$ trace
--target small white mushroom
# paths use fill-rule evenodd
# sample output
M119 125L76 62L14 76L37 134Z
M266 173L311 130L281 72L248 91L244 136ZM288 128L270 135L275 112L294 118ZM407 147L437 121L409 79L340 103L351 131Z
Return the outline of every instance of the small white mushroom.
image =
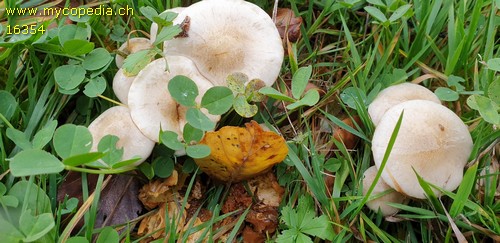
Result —
M439 98L432 92L426 88L422 86L416 84L410 83L403 83L396 85L392 86L385 89L380 92L372 103L368 106L368 112L375 126L377 126L381 118L387 110L396 105L403 102L411 100L428 100L436 103L441 104Z
M128 95L130 87L132 83L136 76L129 76L125 75L124 70L120 68L115 75L113 79L113 90L116 96L122 104L128 104Z
M156 38L158 34L158 24L154 22L151 24L150 31L150 43L153 44L156 40ZM177 8L168 9L161 13L162 14L166 12L173 12L178 14L184 10L186 8L184 7L175 7Z
M372 210L376 212L380 209L381 213L385 216L392 215L398 212L400 210L391 206L387 205L387 203L396 203L403 204L407 202L406 197L402 194L395 191L380 178L379 179L370 195L373 196L391 189L391 192L367 202L366 205L368 207ZM366 195L369 189L373 183L375 178L378 171L376 166L372 166L364 172L363 184L363 195Z
M152 46L150 43L149 39L141 37L135 37L137 38L132 38L122 44L118 50L123 53L127 55L143 50L152 48ZM120 55L118 53L115 57L115 61L117 68L121 68L125 59L126 58Z
M452 191L457 188L463 177L463 170L472 149L472 140L467 128L458 116L450 110L443 106L427 100L411 100L399 104L386 111L375 131L372 142L372 150L376 167L380 168L385 153L392 133L401 114L404 110L402 123L396 140L384 169L381 174L384 181L390 186L399 192L415 198L425 198L425 194L418 181L415 172L428 182L446 190ZM435 194L440 195L440 191L434 190Z
M176 56L169 56L167 59L169 72L165 71L166 65L165 59L158 59L150 63L142 70L141 70L132 84L128 96L128 104L131 111L131 116L134 122L141 131L150 139L157 142L160 130L160 126L163 131L167 130L176 132L181 136L186 121L185 116L188 108L177 103L170 95L168 88L168 84L171 79L178 75L183 75L188 77L194 81L198 86L199 94L196 100L199 104L204 93L213 85L200 74L192 61L184 57ZM206 110L202 110L212 121L217 122L221 116L210 115Z
M92 135L93 141L92 151L97 151L98 144L101 139L108 134L117 136L119 139L116 145L119 148L124 148L122 160L128 160L138 156L142 158L133 165L138 165L147 159L151 153L155 144L155 142L145 137L135 125L130 116L130 112L128 108L121 106L115 106L105 111L100 115L90 124L88 128Z
M279 74L283 60L284 52L281 39L278 30L269 15L255 4L241 0L205 0L196 3L183 10L173 22L178 25L188 17L190 21L186 37L176 38L167 42L164 52L168 55L178 55L188 57L195 63L201 74L215 85L226 86L226 77L235 72L245 73L252 79L257 78L262 80L269 86L274 83Z

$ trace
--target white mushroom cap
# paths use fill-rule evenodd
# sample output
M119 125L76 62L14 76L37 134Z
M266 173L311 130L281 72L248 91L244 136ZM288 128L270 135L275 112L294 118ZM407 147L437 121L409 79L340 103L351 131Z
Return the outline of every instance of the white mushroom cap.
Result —
M279 74L283 60L284 52L281 39L277 29L269 15L256 5L242 0L204 0L190 6L182 11L174 21L175 25L181 23L186 17L190 18L189 30L187 31L188 37L180 37L169 41L164 51L167 55L178 55L185 56L193 60L200 72L215 85L225 86L227 76L235 72L244 73L252 79L256 78L262 80L269 86L274 83Z
M404 83L396 85L387 88L381 91L377 96L373 102L369 105L368 110L370 116L375 126L377 126L385 112L392 107L403 102L411 100L428 100L436 103L441 104L439 98L432 92L426 88L422 86L416 84L410 83Z
M185 117L187 108L175 102L168 90L168 84L171 79L178 75L183 75L192 79L198 85L199 94L195 101L201 102L201 98L206 91L213 86L208 80L201 76L192 61L184 57L176 56L169 56L167 59L170 72L165 71L166 64L165 59L158 59L150 63L142 70L139 73L131 86L128 97L128 104L131 111L131 116L134 122L141 131L150 139L157 142L159 139L160 126L163 131L167 130L177 132L181 138L183 128L186 123ZM220 118L220 116L209 115L207 111L202 109L202 110L212 121L217 122Z
M131 38L127 41L122 44L118 50L127 54L131 54L139 51L152 48L151 44L147 38L139 37L135 37L137 38ZM115 61L117 68L121 68L125 59L123 56L117 54L115 57Z
M370 195L373 196L384 192L388 190L392 190L393 191L382 196L369 201L366 204L370 209L376 212L380 209L381 213L385 216L392 215L398 212L400 210L391 206L387 205L388 202L393 203L398 203L403 204L407 202L406 197L402 194L395 191L380 178L379 179L373 190ZM363 195L367 195L366 194L373 183L375 178L378 171L377 166L372 166L364 172L363 184Z
M154 22L151 24L150 31L150 43L153 44L156 40L156 39L158 32L158 24ZM186 8L184 7L175 7L177 8L168 9L161 13L162 14L166 12L173 12L178 14L184 10Z
M100 115L90 124L88 128L92 135L93 139L92 151L97 151L98 144L101 138L109 134L117 136L119 139L116 145L117 148L124 148L122 160L128 160L138 156L142 158L133 165L138 165L147 159L151 153L155 144L155 142L145 137L135 125L130 116L130 112L128 108L121 106L115 106L105 111Z
M380 167L392 133L403 110L404 112L402 123L396 141L381 175L387 184L399 192L415 198L425 198L425 193L418 182L415 172L428 182L446 190L452 191L457 188L463 177L463 170L473 146L471 137L466 126L457 115L445 107L434 102L425 100L410 100L397 105L388 110L382 118L375 131L372 142L372 150L376 167ZM436 194L440 194L437 190L433 190Z
M132 83L136 76L130 76L125 75L124 71L121 67L115 75L113 79L113 90L116 96L120 101L123 105L128 103L128 95L130 87Z

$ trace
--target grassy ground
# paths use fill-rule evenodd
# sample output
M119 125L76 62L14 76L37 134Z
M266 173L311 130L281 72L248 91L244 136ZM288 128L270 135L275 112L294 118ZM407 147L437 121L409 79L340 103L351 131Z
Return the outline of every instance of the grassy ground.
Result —
M499 11L500 1L477 0L433 1L402 1L382 0L360 1L303 1L287 0L279 2L279 6L290 9L302 18L301 38L287 46L285 59L278 83L282 86L301 67L312 65L311 82L324 91L319 102L311 107L303 107L293 112L276 112L270 101L255 117L280 129L287 141L290 149L286 162L274 167L278 180L285 190L280 209L278 231L268 236L270 240L317 242L325 238L336 242L351 241L367 241L456 242L465 239L471 242L500 241L500 207L498 190L500 139L499 121L500 65L496 58L500 57ZM99 193L93 194L84 186L82 199L85 204L77 208L71 203L56 204L57 187L61 185L67 170L88 173L100 173L96 185L98 189L105 183L104 171L86 170L80 166L66 163L61 168L51 156L48 160L54 166L42 171L21 166L29 176L14 177L9 169L13 157L22 151L38 150L28 155L40 159L40 149L65 159L57 150L57 143L72 142L78 145L78 136L58 138L54 135L55 124L74 124L87 126L95 117L114 104L102 97L115 98L110 84L117 69L113 61L85 73L85 80L76 86L79 90L61 88L54 73L57 68L68 63L79 65L83 57L72 47L62 48L57 38L77 38L78 34L90 36L91 49L103 48L112 54L132 30L149 30L150 21L140 15L139 7L150 6L160 12L164 9L191 4L184 1L114 1L110 3L92 2L91 6L134 7L134 14L127 17L105 16L91 18L79 24L83 32L62 30L68 23L63 19L51 21L52 30L45 24L47 35L7 35L7 25L37 22L34 17L22 18L4 15L1 20L3 29L0 46L0 203L5 214L0 214L0 233L10 239L40 240L65 239L72 231L60 221L69 209L85 219L78 234L88 240L102 229L94 229ZM440 199L430 195L428 200L411 201L407 206L399 205L400 213L387 219L363 206L367 200L360 191L363 172L373 164L370 146L374 128L367 113L367 107L381 89L400 82L419 83L437 93L445 105L456 113L469 128L475 145L464 173L464 181L457 191L447 192ZM355 146L347 148L342 142L332 140L330 127L346 127L343 118L359 116L355 133L359 140ZM216 212L226 186L209 184L209 199L205 206ZM326 226L327 234L302 228L289 217L317 222ZM246 121L232 112L224 115L218 126L242 124ZM98 76L107 82L107 88L99 93L90 87L87 93L82 92L88 83L100 84ZM273 7L271 1L255 0L257 4L270 13ZM126 241L135 241L133 228L119 235ZM1 1L5 6L15 7L15 1ZM101 235L114 235L108 227ZM58 2L40 2L47 7ZM177 166L181 166L185 159L180 158ZM35 1L26 1L24 8ZM86 242L82 237L72 240ZM163 172L153 169L157 176ZM66 224L73 226L77 223L72 221ZM23 235L16 238L15 231Z

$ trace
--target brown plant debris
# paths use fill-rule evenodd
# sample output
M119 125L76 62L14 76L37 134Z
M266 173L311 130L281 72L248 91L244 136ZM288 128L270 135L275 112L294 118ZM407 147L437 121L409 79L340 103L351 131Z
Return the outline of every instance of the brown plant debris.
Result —
M156 180L149 183L143 186L140 190L139 195L139 199L147 209L151 209L155 208L161 204L173 199L173 195L172 192L171 187L177 185L178 179L178 173L174 170L171 176L162 180Z
M301 36L301 31L300 29L303 21L300 16L297 17L291 9L285 8L279 8L277 12L276 23L275 23L281 38L282 38L284 43L288 41L292 42L296 42Z

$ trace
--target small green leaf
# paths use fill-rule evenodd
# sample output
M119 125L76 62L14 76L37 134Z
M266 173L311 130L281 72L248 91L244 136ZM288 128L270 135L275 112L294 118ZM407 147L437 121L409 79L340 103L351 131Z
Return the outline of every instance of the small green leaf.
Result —
M6 133L7 137L11 140L18 146L22 149L24 150L33 148L33 146L31 142L29 140L27 135L23 132L19 131L19 130L8 127Z
M83 92L86 96L93 98L98 96L102 94L105 90L106 88L106 80L101 76L99 76L91 80L85 85L85 88Z
M142 7L140 7L139 12L140 10L141 14L149 20L153 22L153 17L159 16L156 10L152 7L148 6Z
M242 95L237 95L233 102L233 106L236 112L241 116L247 118L253 117L258 111L258 107L256 105L252 104L252 105L247 102L246 98Z
M91 16L92 15L87 14L86 15L88 7L86 6L80 6L78 7L79 13L77 14L69 14L68 16L71 21L79 23L85 23L89 21ZM86 14L82 14L83 13L84 13ZM81 9L83 10L80 10ZM86 12L83 12L84 11Z
M89 34L86 28L80 27L76 25L71 24L69 25L63 25L62 27L58 28L58 35L61 46L64 46L65 42L71 40L77 39L82 40L88 40L89 36Z
M204 158L210 155L211 152L210 147L206 146L208 145L199 144L197 145L191 145L187 146L186 151L187 155L191 157L196 159L199 158Z
M77 87L82 83L85 78L85 75L86 71L79 65L75 65L69 64L71 65L65 65L57 67L54 71L54 77L56 82L62 89L69 90L75 89Z
M467 100L467 104L473 109L478 110L482 118L487 122L494 124L499 124L500 122L500 116L498 112L498 107L499 105L494 102L490 99L486 97L478 95L471 95L473 96L469 96Z
M493 70L499 72L500 72L500 58L495 58L488 60L486 64L487 64L488 68L488 69Z
M465 87L462 85L460 84L462 83L466 80L461 77L452 75L450 75L447 80L447 83L449 87L450 87L454 86L456 89L456 91L460 92L465 90Z
M411 5L409 4L407 4L400 7L396 10L393 13L389 18L389 22L391 22L391 23L399 19L408 12L408 11L411 7Z
M269 97L273 98L277 100L280 100L288 102L295 102L295 100L293 98L289 97L286 95L281 93L275 89L271 87L265 87L261 89L260 88L259 92Z
M185 76L181 75L177 75L169 81L168 85L168 89L173 99L178 103L184 106L188 107L192 107L196 105L195 100L198 95L198 88L195 82L189 78Z
M387 19L385 15L377 8L370 6L366 6L368 7L364 7L365 11L369 13L372 16L380 22L383 23L387 21Z
M59 88L59 93L67 95L73 95L79 92L79 89L77 88L70 90L66 90L61 88L60 90Z
M89 243L89 242L85 237L81 236L74 236L76 237L71 237L65 242L68 243Z
M321 216L314 218L310 220L303 220L300 228L302 233L308 234L309 235L316 236L324 240L332 240L334 237L334 232L332 227L327 216L325 215L321 215Z
M104 153L100 152L90 152L92 153L87 153L70 156L70 157L63 159L62 163L69 166L77 166L90 163L96 161L104 156Z
M188 123L184 126L183 131L183 137L186 144L191 144L191 142L199 142L203 137L204 133L202 130L198 129L195 128Z
M197 166L193 159L192 158L188 158L184 161L183 165L182 170L183 173L187 173L188 174L192 173L196 170Z
M229 88L234 94L244 94L245 92L245 83L248 82L248 76L243 73L237 72L227 76L226 81Z
M262 94L258 91L262 88L266 86L266 85L262 80L258 79L251 79L247 84L245 88L245 98L246 96L248 101L249 100L253 102L261 102L265 100L265 95Z
M24 150L15 155L10 162L10 167L12 175L17 177L21 176L25 176L56 173L60 172L64 169L64 165L53 155L45 151L37 149L27 149L29 150Z
M41 52L58 55L62 55L66 54L66 52L61 45L57 44L41 43L35 43L32 45L37 51Z
M229 88L221 86L216 86L207 90L203 96L201 102L201 107L206 108L210 114L215 115L220 115L225 113L232 107L233 99L233 92Z
M106 226L108 227L103 228L97 239L96 243L118 243L120 242L120 238L118 232L114 229L112 227Z
M53 136L55 130L57 126L57 120L52 120L47 123L44 128L37 132L32 140L33 148L40 149L42 149L45 145L49 143Z
M434 92L439 99L443 101L454 101L458 100L459 96L460 95L456 92L448 88L444 87L438 87Z
M362 103L366 104L367 98L365 94L360 88L354 87L349 87L345 89L344 90L340 95L341 100L348 106L351 108L355 109L357 108L356 103Z
M170 158L159 157L153 161L152 166L156 176L160 177L161 178L166 178L172 175L172 173L174 169L174 161Z
M500 79L496 79L495 81L491 82L489 86L488 87L488 97L494 102L498 105L500 105Z
M325 162L324 167L325 169L331 172L337 172L340 168L342 164L342 161L340 159L336 158L330 158Z
M173 12L169 10L167 10L165 11L161 13L160 13L158 17L168 22L172 22L178 15L178 13Z
M8 195L6 195L1 197L0 198L0 204L2 204L8 207L10 207L17 208L19 204L19 200L16 197Z
M160 131L159 141L163 144L169 148L173 150L179 150L184 148L184 144L179 141L178 139L178 135L176 132L170 131Z
M0 90L0 105L0 114L1 114L5 117L7 121L10 121L16 110L18 105L16 100L14 96L11 93L4 90ZM3 120L1 118L0 120L0 124L3 124Z
M310 65L308 66L299 68L294 74L292 80L292 94L295 99L299 99L302 95L308 83L312 73L312 66Z
M34 241L42 237L50 231L55 225L54 219L51 213L44 213L37 216L31 216L31 210L25 210L21 215L19 220L19 224L21 231L26 235L24 241L29 242Z
M65 202L64 207L61 211L61 214L65 214L74 212L75 210L78 206L78 200L79 199L72 197Z
M154 43L154 45L156 45L165 41L173 39L175 36L179 35L182 31L182 29L177 25L173 25L175 26L167 26L162 28L160 32L157 36L157 38Z
M298 100L298 101L286 106L287 109L292 110L299 108L297 107L306 106L312 106L316 104L319 100L320 97L318 91L314 89L311 89L306 93L302 99Z
M110 54L106 49L102 48L97 48L93 50L87 55L82 63L82 66L87 70L97 70L107 65L112 59L111 55Z
M198 109L192 108L191 108L187 110L186 115L186 119L189 124L195 128L199 129L203 131L207 131L214 130L215 128L215 123L208 118L207 116Z
M284 230L280 233L276 239L276 242L278 243L282 243L297 242L298 233L299 234L301 233L295 229L290 229L288 230Z
M59 156L64 159L74 155L88 153L92 146L92 136L88 129L83 126L79 126L72 124L65 124L57 129L54 134L53 141L54 148Z
M94 43L90 42L86 40L77 39L73 39L65 42L63 46L64 51L68 54L74 56L78 56L86 54L90 52L94 49Z
M144 162L139 165L139 169L150 181L154 176L154 171L152 167L149 163L145 162Z
M98 145L98 151L101 152L105 153L101 160L106 163L110 167L116 163L121 161L123 156L123 148L118 149L116 146L117 142L119 141L119 137L118 137L114 135L107 135L103 137L102 137Z
M135 76L146 66L150 63L152 59L156 54L157 53L153 50L149 49L145 49L131 54L127 56L127 57L124 61L122 68L124 69L126 75L129 76Z

